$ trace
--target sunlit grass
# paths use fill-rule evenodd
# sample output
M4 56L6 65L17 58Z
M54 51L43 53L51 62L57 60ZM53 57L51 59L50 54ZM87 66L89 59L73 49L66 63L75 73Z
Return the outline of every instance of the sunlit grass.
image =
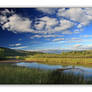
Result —
M29 58L25 58L25 60L30 61L40 62L44 63L53 64L57 64L70 65L81 65L88 66L92 66L92 58L46 58L32 57L27 57Z

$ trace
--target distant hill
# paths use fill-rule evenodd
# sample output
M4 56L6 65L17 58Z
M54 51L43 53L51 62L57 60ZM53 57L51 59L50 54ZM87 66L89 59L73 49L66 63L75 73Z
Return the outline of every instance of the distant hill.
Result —
M87 57L88 58L92 58L92 50L78 51L63 50L50 50L36 51L31 51L17 50L8 48L0 47L0 60L3 59L7 58L8 57L13 57L14 58L15 56L15 59L17 55L18 56L22 57L22 58L27 56L31 56L31 55L35 57L46 57L53 58L51 57L56 58L67 58L65 57L74 58L72 57L76 58L77 57L78 58L83 57L81 58Z
M36 52L30 51L18 50L8 48L0 47L0 58L4 58L8 56L14 56L12 57L17 56L24 56L37 54L41 54L43 52Z
M52 53L59 54L63 52L70 52L72 50L59 50L55 49L57 50L43 50L40 52L48 53Z

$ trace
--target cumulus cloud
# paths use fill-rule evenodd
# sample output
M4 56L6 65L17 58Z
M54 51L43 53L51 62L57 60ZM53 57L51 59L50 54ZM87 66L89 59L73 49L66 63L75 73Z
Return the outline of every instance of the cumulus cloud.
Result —
M15 14L15 15L12 16L8 18L8 21L4 24L3 24L2 28L4 29L8 29L9 31L20 32L32 32L31 27L30 29L31 23L31 21L27 18L23 18Z
M92 16L92 8L84 8L84 10L87 14Z
M80 23L81 25L85 25L84 26L89 24L90 22L91 20L92 22L92 18L91 14L89 15L88 11L85 7L84 9L82 8L70 8L68 9L62 8L58 10L58 16L64 17L73 21ZM90 9L91 9L91 8L90 7Z
M37 30L39 30L39 33L43 33L50 32L47 30L52 30L52 27L56 26L58 23L57 19L55 18L53 18L46 16L44 17L39 18L39 21L34 24L36 25L34 25ZM41 31L44 30L46 32ZM43 30L43 28L44 28L44 29Z
M5 16L0 15L0 24L3 24L7 22L8 20L9 19Z
M41 22L37 22L39 23L34 25L37 30L42 30L46 24L44 21L39 21Z
M66 30L74 26L74 25L75 24L70 21L65 19L61 19L60 22L59 26L57 26L55 27L55 31L59 31Z
M58 9L57 16L55 17L48 16L48 15L43 17L37 18L38 19L34 21L34 24L32 21L31 19L21 16L20 16L13 11L12 10L10 11L7 9L3 10L5 11L0 11L0 26L4 29L2 30L8 29L6 30L11 31L15 33L29 32L33 33L46 34L50 34L60 32L58 33L65 34L80 33L80 31L79 30L84 26L88 24L89 24L92 19L91 11L91 7L90 9L88 8L70 8L64 9L66 8L60 8L62 9ZM53 13L51 14L56 13L57 8L38 8L36 9L45 13L50 13L48 14ZM68 31L66 30L69 30L73 28L74 27L75 27L76 25L77 29L74 29L74 32ZM32 26L32 22L33 24L33 27ZM11 16L6 16L9 15ZM34 27L34 29L32 28Z
M32 21L30 19L26 18L23 17L13 13L12 12L7 10L8 11L4 10L6 11L2 11L0 17L0 24L3 26L1 26L4 30L7 29L9 31L16 32L14 33L19 32L33 32L35 31L31 29L31 23ZM12 14L9 18L6 13L10 13L9 14L11 13ZM4 14L3 15L3 13L4 13Z
M63 34L72 34L72 32L68 30L66 30L61 33Z
M57 8L36 8L37 10L43 12L44 13L51 14L55 13L55 12Z
M54 29L56 25L57 26L59 24L59 21L57 20L57 18L52 18L52 17L45 16L38 19L39 21L38 21L34 25L36 29L35 31L39 33L45 33L46 34L46 33L55 33L56 32ZM38 31L37 31L38 30Z
M37 22L35 22L34 26L36 30L32 29L31 26L32 21L28 18L23 17L18 15L19 14L15 14L12 10L12 12L7 9L7 10L2 11L0 17L0 24L3 26L1 26L4 30L7 29L9 31L11 31L15 33L20 32L21 33L22 32L26 32L41 33L56 33L54 32L64 30L71 27L72 26L74 25L69 21L64 19L60 20L60 26L59 24L59 20L56 19L58 18L52 18L47 16L39 18L39 21ZM8 14L7 13L12 15L9 17L6 15Z
M82 28L87 25L92 21L92 12L91 14L92 8L66 8L68 9L64 8L59 8L57 13L57 17L56 18L46 17L48 16L40 18L40 22L39 23L36 27L39 29L42 29L43 30L44 27L44 32L42 31L43 33L53 33L63 31L62 33L65 34L72 34L72 32L68 32L65 30L68 30L76 26L78 28L75 28L73 33L80 33ZM51 8L52 9L43 8L38 9L43 12L45 12L49 11L49 13L51 13L50 11L54 9L53 7L53 9ZM42 32L40 31L39 31L40 33ZM59 17L59 21L58 19ZM42 22L43 21L45 22Z
M3 15L10 14L14 14L14 11L13 10L9 11L8 9L3 10L5 11L0 11L0 14Z
M66 30L73 27L73 26L76 24L66 19L63 19L63 18L59 20L56 19L58 18L53 18L46 16L44 17L39 18L39 22L38 20L37 24L35 24L35 28L41 31L38 32L41 33L53 33L63 31L65 30L66 35L67 33L71 34L73 32L67 32ZM44 29L43 30L43 28L44 28Z
M46 16L41 18L40 19L40 20L45 22L46 26L46 29L48 29L58 24L58 22L56 18L51 18Z

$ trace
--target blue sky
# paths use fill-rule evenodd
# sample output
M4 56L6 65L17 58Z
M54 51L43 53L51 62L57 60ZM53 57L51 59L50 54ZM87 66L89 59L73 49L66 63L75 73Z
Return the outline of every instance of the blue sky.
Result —
M92 8L0 8L0 47L6 47L15 49L30 50L57 50L55 49L62 50L81 50L92 49Z

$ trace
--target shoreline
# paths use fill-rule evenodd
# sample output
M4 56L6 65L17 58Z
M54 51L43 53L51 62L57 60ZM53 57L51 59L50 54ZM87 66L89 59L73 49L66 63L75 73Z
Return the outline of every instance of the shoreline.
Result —
M53 61L55 61L55 57L53 60L48 60L48 58L45 59L41 58L43 59L37 58L33 59L35 58L32 59L31 57L29 61L29 59L27 60L22 60L18 59L14 60L15 59L7 60L0 60L0 63L21 63L19 62L31 63L35 62L40 63L54 65L64 65L65 66L70 65L77 66L75 65L79 66L92 67L92 61L91 63L92 60L86 61L85 59L83 60L82 61L81 63L79 57L77 61L77 59L75 60L76 59L72 60L66 60L68 59L63 60L65 59L61 60L56 60L56 62ZM74 62L75 61L77 62ZM84 61L84 62L83 63L83 61Z
M0 63L13 63L26 62L30 62L31 63L35 61L33 61L21 60L0 60Z

